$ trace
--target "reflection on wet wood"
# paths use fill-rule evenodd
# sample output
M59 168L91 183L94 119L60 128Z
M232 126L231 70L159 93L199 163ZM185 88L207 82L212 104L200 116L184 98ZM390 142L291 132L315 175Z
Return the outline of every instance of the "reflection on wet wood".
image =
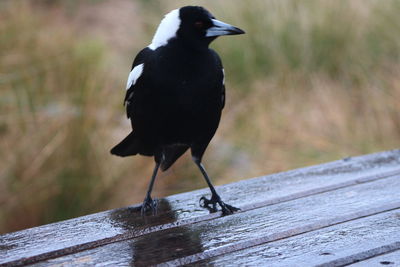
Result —
M137 206L108 211L0 236L0 265L11 266L29 264L40 266L87 265L142 265L157 264L178 265L182 264L231 265L315 266L314 265L340 266L358 262L363 263L391 262L400 265L400 158L400 151L396 150L342 160L330 163L242 181L217 188L228 203L240 207L241 211L229 216L223 216L219 213L211 213L199 207L198 199L209 192L205 189L176 195L159 200L158 215L142 218Z

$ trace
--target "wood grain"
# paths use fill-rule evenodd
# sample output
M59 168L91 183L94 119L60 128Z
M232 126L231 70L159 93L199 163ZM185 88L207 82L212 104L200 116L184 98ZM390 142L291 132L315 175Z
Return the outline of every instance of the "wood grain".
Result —
M205 260L195 264L206 264L218 266L225 266L234 263L240 266L265 264L267 266L341 266L349 264L358 260L369 258L392 250L399 246L399 237L397 233L400 229L400 220L399 222L400 209L391 211L350 221L285 239L267 243L236 252L223 255Z
M55 258L70 254L76 254L78 258L80 253L92 252L110 246L119 249L125 248L126 244L141 242L151 236L163 241L166 237L162 233L172 233L171 239L176 238L175 233L193 243L194 249L189 253L184 249L176 255L196 255L196 249L203 253L203 242L199 248L196 244L202 241L203 234L185 235L186 232L206 230L204 225L213 225L218 231L225 232L242 223L252 225L254 219L271 221L266 225L256 223L254 229L243 228L243 231L253 232L257 236L258 227L271 227L277 231L274 225L282 223L287 226L286 222L293 222L292 216L296 218L299 211L313 209L325 212L309 202L304 202L301 207L295 204L304 199L313 199L318 203L324 203L330 199L336 202L337 192L344 190L349 194L355 194L350 189L366 185L366 192L374 191L378 202L365 201L372 204L370 211L382 207L391 207L397 198L389 200L378 194L387 194L387 191L377 192L370 188L371 184L392 180L395 175L400 174L400 150L395 150L341 160L329 163L246 180L216 188L227 203L241 208L242 212L234 215L220 218L220 213L211 213L199 207L198 200L201 196L209 194L208 188L176 195L160 200L158 215L142 218L139 214L138 205L99 213L0 236L0 265L20 265L42 261L51 258ZM329 207L343 216L354 214L354 209L343 215L341 209ZM224 246L217 242L206 239L210 250L215 245ZM94 255L80 260L84 262L99 261ZM260 211L275 215L275 217L257 217ZM362 200L355 200L347 205L360 208L357 202ZM335 218L346 218L338 216L327 217L323 220ZM238 240L227 238L228 243ZM280 231L291 231L289 227ZM319 198L327 194L329 198ZM244 235L249 239L254 237ZM381 186L380 190L387 190ZM397 184L391 184L396 188ZM364 196L364 193L356 193ZM314 216L320 216L316 212ZM210 238L213 232L209 232Z
M118 242L40 263L39 266L55 264L74 264L82 258L88 260L88 265L99 264L105 261L110 262L114 265L131 265L140 266L164 263L172 265L189 264L229 253L236 253L244 249L302 234L346 222L400 208L400 182L400 175L376 181L357 185L281 203L206 221L151 233L128 240ZM392 236L400 230L398 224L388 236Z
M387 266L391 267L400 266L400 250L396 250L396 251L389 253L388 253L362 261L349 265L349 267L360 267L379 266L383 266L381 267Z

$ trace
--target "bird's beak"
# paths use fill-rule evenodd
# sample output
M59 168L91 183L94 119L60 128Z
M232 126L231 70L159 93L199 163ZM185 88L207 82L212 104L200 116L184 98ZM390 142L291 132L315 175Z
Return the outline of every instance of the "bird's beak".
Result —
M212 18L213 26L206 31L206 37L212 37L226 35L232 35L242 34L246 33L242 30L229 24L223 22Z

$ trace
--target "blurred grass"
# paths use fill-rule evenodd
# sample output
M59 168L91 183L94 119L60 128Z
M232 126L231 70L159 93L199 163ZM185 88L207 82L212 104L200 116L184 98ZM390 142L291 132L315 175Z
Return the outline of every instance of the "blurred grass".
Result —
M182 5L181 1L88 1L2 1L0 5L0 232L10 231L141 201L154 163L148 158L138 157L123 159L110 156L109 149L129 132L129 122L125 119L122 104L124 83L134 54L149 42L163 14ZM345 156L369 153L398 147L400 135L400 15L400 2L395 0L311 1L300 2L292 0L210 1L186 1L185 4L204 5L219 19L243 28L247 35L221 38L211 45L221 56L225 66L228 98L221 125L205 156L205 164L217 185L255 176L338 159ZM206 186L189 157L185 157L157 180L154 196L161 196Z
M15 229L44 222L59 220L95 210L102 202L106 201L104 186L106 180L99 155L99 149L108 150L103 144L104 131L100 130L104 114L98 112L98 108L108 102L103 85L105 81L102 68L103 47L92 40L76 40L67 27L60 32L57 27L46 22L47 15L41 14L34 15L32 7L25 2L12 3L8 2L2 9L1 18L3 22L0 29L1 71L0 81L1 87L1 147L0 151L1 187L0 202L2 206L0 220L0 230Z

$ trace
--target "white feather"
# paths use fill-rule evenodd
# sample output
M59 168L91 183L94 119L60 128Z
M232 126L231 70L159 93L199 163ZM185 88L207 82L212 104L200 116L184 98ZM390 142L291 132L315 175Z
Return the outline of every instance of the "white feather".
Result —
M157 49L159 47L166 45L171 38L175 37L180 25L181 21L179 15L179 9L175 9L165 15L164 19L163 19L158 27L150 45L148 47L153 50Z
M222 84L225 85L225 73L224 69L222 69L223 77Z
M127 91L131 86L135 84L137 80L141 75L143 71L144 63L141 64L136 66L135 66L130 73L128 77L126 88Z

